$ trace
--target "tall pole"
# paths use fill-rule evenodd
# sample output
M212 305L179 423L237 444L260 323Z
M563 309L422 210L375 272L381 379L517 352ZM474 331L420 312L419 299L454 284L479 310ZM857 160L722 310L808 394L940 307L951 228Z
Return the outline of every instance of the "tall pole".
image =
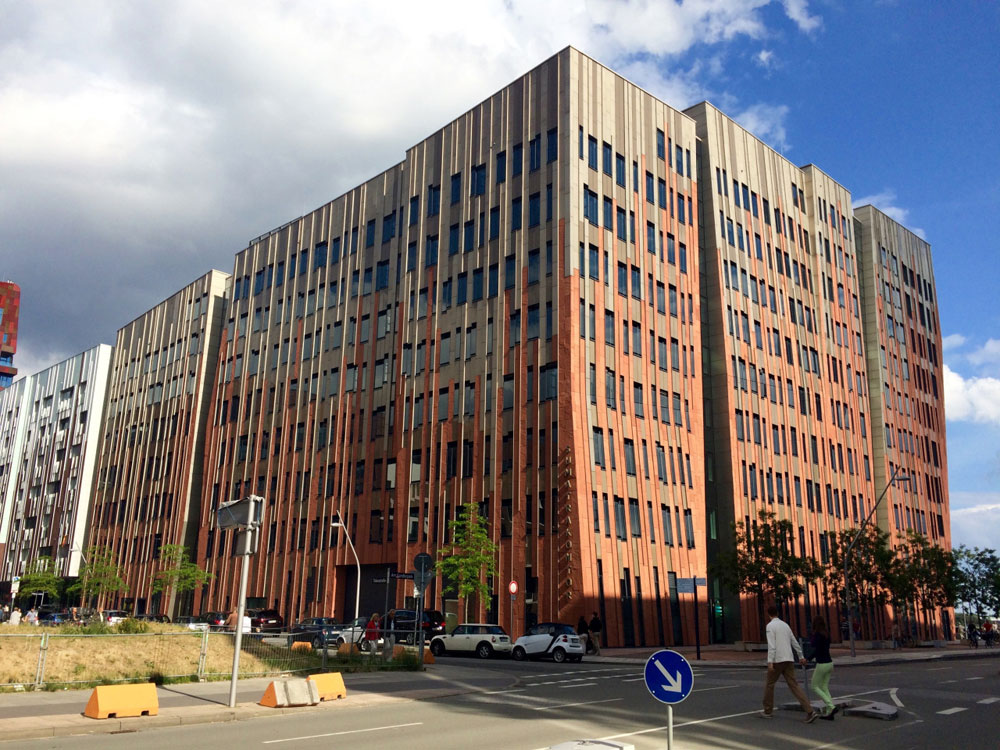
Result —
M892 485L897 480L909 479L909 475L899 474L901 466L896 465L888 481L869 512L863 520L860 527L848 547L844 555L845 596L847 611L847 621L850 644L850 650L852 658L856 656L856 652L851 605L851 590L849 578L849 571L852 551L857 541L863 532L865 527Z
M360 586L361 582L361 571L359 559L349 534L345 525L344 529L344 533L355 560L357 573L356 583L355 612L355 620L359 617Z
M242 554L240 591L238 601L238 607L234 648L233 666L228 706L233 708L236 704L236 695L243 626L243 619L245 612L245 606L249 561L249 554ZM249 529L241 533L253 534Z

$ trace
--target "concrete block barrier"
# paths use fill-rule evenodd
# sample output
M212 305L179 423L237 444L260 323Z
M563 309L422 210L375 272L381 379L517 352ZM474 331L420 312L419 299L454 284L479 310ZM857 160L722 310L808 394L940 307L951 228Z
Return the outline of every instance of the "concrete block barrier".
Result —
M335 672L333 673L323 673L311 675L308 679L316 685L320 701L324 701L333 699L346 698L346 689L341 672Z
M319 694L316 683L306 679L287 679L270 682L258 705L269 707L286 707L315 705L320 702Z
M85 716L97 719L150 716L156 716L158 712L158 699L155 683L143 683L141 684L107 685L94 687L84 712Z

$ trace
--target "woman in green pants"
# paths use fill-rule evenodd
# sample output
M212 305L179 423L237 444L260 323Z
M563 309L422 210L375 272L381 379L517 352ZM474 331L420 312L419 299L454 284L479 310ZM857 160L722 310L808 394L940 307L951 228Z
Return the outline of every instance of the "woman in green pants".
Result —
M823 701L826 709L819 715L821 719L832 720L837 709L829 691L829 683L833 670L833 663L830 654L830 639L825 619L818 615L812 622L813 633L811 639L816 665L811 682L811 687Z

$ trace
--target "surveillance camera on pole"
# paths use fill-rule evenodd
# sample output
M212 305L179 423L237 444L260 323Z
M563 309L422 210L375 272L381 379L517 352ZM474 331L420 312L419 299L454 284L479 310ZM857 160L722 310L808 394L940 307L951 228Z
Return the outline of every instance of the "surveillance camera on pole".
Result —
M220 504L216 512L216 527L222 530L237 530L233 548L234 554L242 557L240 590L237 602L238 609L237 613L232 676L228 707L235 707L237 681L241 648L249 559L249 555L257 553L264 498L252 495L245 498L230 501Z

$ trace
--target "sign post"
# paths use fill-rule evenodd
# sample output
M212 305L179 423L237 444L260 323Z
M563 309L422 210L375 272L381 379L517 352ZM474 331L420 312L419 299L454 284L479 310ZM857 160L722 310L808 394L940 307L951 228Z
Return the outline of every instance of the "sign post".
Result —
M425 634L423 626L424 600L423 594L426 587L434 576L434 560L428 553L420 553L414 557L414 589L417 600L416 618L415 627L419 629L419 657L422 665L424 657L424 638Z
M645 685L655 699L668 705L668 750L673 749L673 704L683 702L693 690L693 671L688 661L680 653L670 650L661 650L651 655L645 664L644 675Z
M514 637L514 606L517 598L518 584L514 579L509 584L509 589L511 601L510 610L510 631L509 635L513 643Z

